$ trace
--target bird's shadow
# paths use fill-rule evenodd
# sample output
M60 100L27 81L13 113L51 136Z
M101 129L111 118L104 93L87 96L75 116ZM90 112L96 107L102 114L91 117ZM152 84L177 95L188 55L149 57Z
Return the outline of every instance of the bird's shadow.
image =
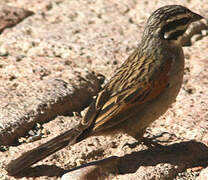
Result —
M174 165L184 165L185 168L206 164L207 166L208 158L208 147L204 144L200 142L195 141L191 140L193 141L182 142L169 145L161 147L153 147L149 149L131 153L121 157L112 156L103 160L95 161L75 168L70 170L63 169L54 165L48 166L50 165L42 165L28 168L26 171L19 174L15 177L39 177L43 176L54 177L59 177L68 172L83 168L89 166L94 165L99 166L105 164L110 164L115 167L108 168L110 169L109 173L115 172L115 168L117 170L117 174L122 174L133 173L137 171L140 166L155 166L161 163L166 163Z

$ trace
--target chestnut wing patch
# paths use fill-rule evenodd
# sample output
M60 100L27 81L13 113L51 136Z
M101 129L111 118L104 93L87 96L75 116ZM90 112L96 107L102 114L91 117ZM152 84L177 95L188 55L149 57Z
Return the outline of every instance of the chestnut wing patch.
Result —
M113 95L114 96L108 96L108 100L100 97L106 97L102 95L99 95L97 99L95 104L99 105L96 118L92 130L97 132L98 131L109 128L118 124L126 120L130 115L128 112L132 107L138 106L138 108L141 106L157 97L168 85L169 79L169 74L171 67L171 63L165 63L159 71L154 73L154 77L153 77L148 81L150 82L141 82L134 86L126 89ZM105 90L104 88L103 92L103 94Z

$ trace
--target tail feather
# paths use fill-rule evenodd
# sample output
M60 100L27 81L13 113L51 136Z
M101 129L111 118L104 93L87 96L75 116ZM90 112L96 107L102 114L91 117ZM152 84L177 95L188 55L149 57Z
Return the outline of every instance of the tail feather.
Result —
M16 159L11 161L6 167L8 174L13 175L17 174L18 173L28 167L41 160L63 148L68 145L71 145L75 144L77 139L82 132L78 130L79 129L75 127L75 128L69 130L58 136L39 146L27 152L22 154L21 156Z

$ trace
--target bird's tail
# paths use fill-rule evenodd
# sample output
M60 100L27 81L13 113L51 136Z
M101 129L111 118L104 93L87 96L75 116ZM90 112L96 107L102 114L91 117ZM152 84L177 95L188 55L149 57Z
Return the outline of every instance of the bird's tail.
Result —
M18 173L26 168L43 159L55 152L56 152L61 149L68 145L72 145L76 143L77 138L79 137L82 132L83 131L80 131L78 126L65 132L62 134L37 147L27 152L22 154L21 156L16 159L11 161L6 167L6 169L9 175L14 175Z

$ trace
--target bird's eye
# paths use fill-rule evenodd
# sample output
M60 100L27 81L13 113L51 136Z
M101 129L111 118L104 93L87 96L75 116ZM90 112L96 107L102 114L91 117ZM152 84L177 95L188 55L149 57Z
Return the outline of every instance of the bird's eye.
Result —
M170 21L166 21L166 23L162 28L161 33L163 38L167 40L177 40L179 37L180 35L181 37L186 30L190 22L190 18L186 17L184 17L180 19L177 18Z
M185 30L175 30L177 31L169 32L165 32L164 37L164 39L169 40L176 40L185 33Z

